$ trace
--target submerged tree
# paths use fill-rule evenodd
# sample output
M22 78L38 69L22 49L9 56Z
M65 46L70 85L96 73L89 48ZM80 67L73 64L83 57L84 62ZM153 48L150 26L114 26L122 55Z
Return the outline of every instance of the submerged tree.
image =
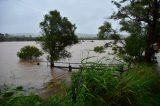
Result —
M44 54L43 53L43 52L38 49L38 48L34 46L28 46L30 45L26 46L25 46L22 48L21 49L18 53L17 51L17 55L20 59L27 60L31 60L35 58L39 57Z
M114 19L119 19L123 28L122 29L132 34L132 36L134 32L142 31L146 31L145 38L146 45L145 50L145 56L146 62L151 62L154 55L157 50L154 49L155 44L157 46L158 46L160 42L160 34L158 29L160 26L160 0L120 0L119 2L113 1L113 3L117 6L118 10L118 12L115 12L112 16L111 18ZM137 24L138 22L137 29L136 27L132 27L133 24ZM142 34L138 33L136 34L142 36L140 35Z
M106 49L102 46L97 46L95 47L94 48L94 52L99 53L104 53L105 52L104 49Z
M41 41L43 49L48 53L49 53L49 59L51 68L54 67L54 61L56 61L62 58L70 57L72 55L67 51L65 49L66 47L76 43L78 42L77 35L76 37L75 32L76 28L75 25L70 22L66 17L61 17L60 13L56 10L52 11L50 11L50 13L44 16L44 22L43 20L40 24L40 28L42 29L43 36Z

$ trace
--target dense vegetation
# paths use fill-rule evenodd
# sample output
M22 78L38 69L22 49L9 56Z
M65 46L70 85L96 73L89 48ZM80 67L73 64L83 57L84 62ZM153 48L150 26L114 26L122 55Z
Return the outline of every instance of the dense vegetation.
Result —
M120 20L121 28L122 31L126 31L129 32L131 36L135 36L136 35L141 36L145 36L146 47L145 48L145 61L148 62L153 62L155 53L159 47L157 47L157 49L154 48L154 44L156 46L159 46L160 40L159 42L160 36L159 30L160 24L160 0L121 0L119 1L113 1L113 3L117 6L118 10L116 13L115 11L111 17L113 19Z
M116 39L120 39L120 35L118 34L116 30L113 29L111 23L110 23L106 21L105 21L102 26L99 27L99 31L97 35L97 36L100 40L107 39L111 39L109 40L114 39L115 40Z
M43 52L38 49L37 47L33 46L25 46L22 48L21 49L18 53L17 51L17 56L21 59L26 60L30 60L35 59L41 56L42 54L43 56Z
M6 97L0 100L0 106L11 106L9 105L16 106L30 106L28 105L37 106L72 106L70 105L79 106L159 106L160 104L160 84L159 86L160 81L159 76L157 76L154 69L152 65L148 65L144 64L134 65L134 67L129 69L128 71L123 72L121 66L117 67L110 68L96 63L91 66L91 68L88 68L84 66L79 72L73 73L72 78L72 85L70 89L68 90L68 94L63 96L53 97L46 100L42 100L40 97L32 95L30 96L8 97Z
M143 60L150 63L155 61L155 54L160 48L160 30L159 32L160 24L160 0L123 0L115 1L117 0L112 0L112 3L117 7L118 11L115 11L111 17L108 18L112 19L117 20L120 22L120 31L124 31L127 32L130 37L129 37L125 43L126 45L129 45L130 48L130 49L133 48L135 49L131 50L128 51L128 46L127 46L126 47L126 54L129 54L131 57L136 55L136 60ZM109 36L114 35L113 39L114 37L117 41L118 39L118 35L116 30L114 30L109 22L105 21L103 25L99 27L99 33L97 34L100 40L101 39L105 39ZM132 40L132 39L136 39L136 41L135 43L139 43L141 44L134 44L134 42ZM137 42L138 39L143 42L143 46L141 45L142 43L141 42ZM140 55L142 54L142 50L143 50L144 56ZM132 41L134 45L130 45L131 43ZM137 45L139 45L141 46L137 48ZM140 56L140 59L137 59L137 57L139 58ZM132 53L135 52L134 54ZM137 54L136 52L137 50Z

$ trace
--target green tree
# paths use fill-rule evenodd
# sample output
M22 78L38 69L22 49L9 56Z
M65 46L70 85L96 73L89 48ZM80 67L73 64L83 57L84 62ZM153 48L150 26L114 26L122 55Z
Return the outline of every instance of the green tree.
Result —
M102 26L99 27L99 31L97 35L98 37L98 38L102 40L103 39L113 39L117 40L121 38L120 37L117 33L116 30L113 29L111 23L110 23L106 21L105 21Z
M115 1L112 2L117 6L118 10L118 11L114 13L111 17L113 19L118 19L124 24L122 24L126 31L127 30L129 31L127 32L132 32L136 31L136 33L139 29L135 27L134 28L130 25L139 23L139 25L141 31L144 27L146 31L145 37L146 35L145 40L146 44L145 53L146 62L151 62L152 60L152 56L153 58L156 51L155 52L153 45L156 44L158 45L160 37L159 31L158 28L160 25L160 0L120 0L119 2Z
M128 37L125 39L125 44L124 49L125 49L127 54L132 57L134 58L131 60L142 61L143 61L143 53L145 49L146 44L144 36L132 35Z
M78 42L78 39L76 35L75 36L75 32L76 28L75 25L70 22L66 17L62 17L58 11L56 10L52 11L50 11L50 13L44 16L44 20L40 23L40 28L42 29L43 33L42 39L41 41L43 49L49 54L49 59L51 68L54 67L54 61L56 61L62 58L70 57L72 55L67 51L65 49L66 47L76 43Z
M26 46L25 46L22 48L21 49L18 53L17 51L17 56L21 59L27 60L31 60L35 58L39 57L44 54L41 52L43 51L40 51L37 47L33 46L28 46L30 45Z
M146 33L146 28L143 24L142 26L142 23L131 20L126 21L122 19L120 22L121 26L120 30L123 31L125 31L129 33L129 36L128 37L124 39L125 44L124 45L124 51L118 51L123 53L121 54L125 55L124 58L124 59L128 59L127 58L125 58L129 56L131 60L136 61L144 61L144 57L143 54L145 50L146 46L146 35L145 37ZM145 27L142 27L143 26Z

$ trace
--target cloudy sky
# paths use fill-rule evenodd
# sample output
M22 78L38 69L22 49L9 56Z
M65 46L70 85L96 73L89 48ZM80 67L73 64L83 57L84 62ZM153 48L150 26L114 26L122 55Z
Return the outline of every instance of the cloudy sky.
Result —
M95 34L98 32L98 27L103 24L103 23L106 19L108 17L112 14L115 9L115 8L111 2L111 0L0 0L0 14L1 12L0 19L0 33L35 33L37 34L41 32L40 28L39 27L39 23L43 20L43 16L49 12L50 10L54 10L56 9L60 12L62 16L68 17L68 18L72 23L76 24L77 28L76 32L78 33ZM112 26L117 27L115 22L114 21Z

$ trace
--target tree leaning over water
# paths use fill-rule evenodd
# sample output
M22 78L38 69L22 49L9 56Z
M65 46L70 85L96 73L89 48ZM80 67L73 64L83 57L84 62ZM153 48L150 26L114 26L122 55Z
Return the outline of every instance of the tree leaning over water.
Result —
M75 36L75 32L76 28L75 25L70 22L67 17L62 17L58 11L56 10L52 11L50 11L48 15L47 13L44 17L44 20L40 23L40 27L42 30L42 34L43 34L41 42L43 50L45 50L49 55L49 59L51 68L54 67L54 61L56 61L62 58L70 57L72 55L67 51L65 50L67 46L72 46L70 45L74 44L78 42L78 39L76 35Z
M111 17L112 19L116 19L120 20L120 23L122 26L121 30L124 30L132 34L133 36L133 33L136 34L137 30L142 29L144 29L146 32L145 37L146 45L145 52L145 56L146 62L152 62L154 55L157 50L154 49L154 46L159 46L160 42L160 30L159 32L160 24L160 0L121 0L117 2L118 1L114 0L113 3L117 6L118 10L118 11L114 13ZM136 27L136 31L135 32L135 28L132 27L133 23L138 23L140 28L138 29ZM139 35L138 32L137 34ZM157 49L159 49L158 47Z

